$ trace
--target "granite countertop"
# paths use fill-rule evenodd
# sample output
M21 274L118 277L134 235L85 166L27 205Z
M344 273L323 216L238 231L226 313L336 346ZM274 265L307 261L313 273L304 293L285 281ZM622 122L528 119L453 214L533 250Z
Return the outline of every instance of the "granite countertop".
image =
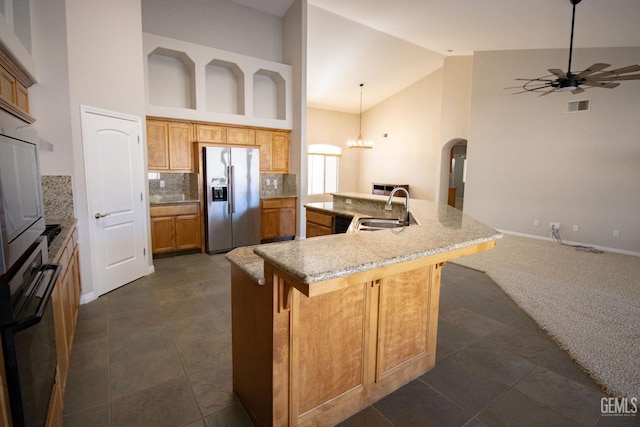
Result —
M254 253L307 285L364 271L420 258L499 239L503 236L495 230L451 207L430 201L410 199L410 211L418 224L402 228L365 232L357 232L319 237L309 239L260 245L253 247ZM367 209L363 212L353 211L340 207L335 207L333 203L311 203L307 206L343 215L353 215L352 225L360 216L384 216L384 210L378 209L374 211ZM386 201L386 197L348 193L348 197L362 197L378 204L381 200ZM246 269L232 251L228 256L231 261ZM404 199L394 197L394 203L404 203Z
M77 221L75 218L69 218L65 219L48 219L45 221L47 225L54 224L61 224L62 230L54 240L52 245L48 249L48 263L58 263L63 250L68 239Z

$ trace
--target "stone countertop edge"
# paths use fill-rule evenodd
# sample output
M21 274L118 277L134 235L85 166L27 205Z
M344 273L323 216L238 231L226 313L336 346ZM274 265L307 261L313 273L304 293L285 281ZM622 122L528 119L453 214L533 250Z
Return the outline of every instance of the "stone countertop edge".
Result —
M74 227L77 223L77 219L73 218L67 218L65 219L48 219L44 222L48 225L53 224L60 224L62 228L61 232L54 240L53 244L48 249L48 263L58 263L66 243Z
M171 200L150 202L150 206L159 206L177 204L199 204L201 200L197 199L192 199L190 200L182 200L178 201L178 200L171 201Z
M411 212L419 224L396 229L341 234L255 246L253 250L256 254L299 280L307 285L364 271L421 258L492 241L502 238L502 234L456 209L430 201L411 199ZM356 212L333 209L331 203L317 204L307 205L333 212L357 216L365 216Z
M228 252L225 256L229 261L237 266L247 273L260 285L264 285L264 260L254 252L255 245L251 246L240 247Z
M265 195L261 195L260 198L262 200L276 199L289 198L297 198L298 196L297 194L283 193L281 194Z

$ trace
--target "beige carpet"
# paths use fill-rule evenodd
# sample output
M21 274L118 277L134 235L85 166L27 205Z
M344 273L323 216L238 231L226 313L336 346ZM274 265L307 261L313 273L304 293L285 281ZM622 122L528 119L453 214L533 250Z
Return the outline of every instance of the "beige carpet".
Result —
M485 272L522 308L544 329L599 383L611 394L618 397L640 397L640 257L610 253L595 254L581 251L554 242L509 235L497 242L497 249L455 260L457 264Z

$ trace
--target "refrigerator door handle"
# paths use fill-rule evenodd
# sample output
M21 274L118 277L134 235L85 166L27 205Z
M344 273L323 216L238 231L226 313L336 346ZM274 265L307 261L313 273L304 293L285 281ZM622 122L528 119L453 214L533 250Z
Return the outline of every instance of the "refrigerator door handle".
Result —
M230 214L235 213L235 198L234 191L235 193L234 184L234 166L227 166L228 170L227 171L229 179L228 188L228 213Z

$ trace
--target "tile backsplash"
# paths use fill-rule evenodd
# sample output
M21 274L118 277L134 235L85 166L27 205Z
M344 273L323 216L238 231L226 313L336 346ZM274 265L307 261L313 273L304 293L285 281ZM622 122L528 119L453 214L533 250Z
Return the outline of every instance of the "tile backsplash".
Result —
M151 203L178 201L195 201L199 200L198 189L198 174L190 173L149 173L149 197Z
M297 197L297 178L296 174L286 174L264 173L260 173L260 181L261 185L260 192L262 198L285 197Z
M45 175L41 177L43 197L44 211L45 221L68 219L74 218L73 192L71 176L67 175L60 176L52 175Z

